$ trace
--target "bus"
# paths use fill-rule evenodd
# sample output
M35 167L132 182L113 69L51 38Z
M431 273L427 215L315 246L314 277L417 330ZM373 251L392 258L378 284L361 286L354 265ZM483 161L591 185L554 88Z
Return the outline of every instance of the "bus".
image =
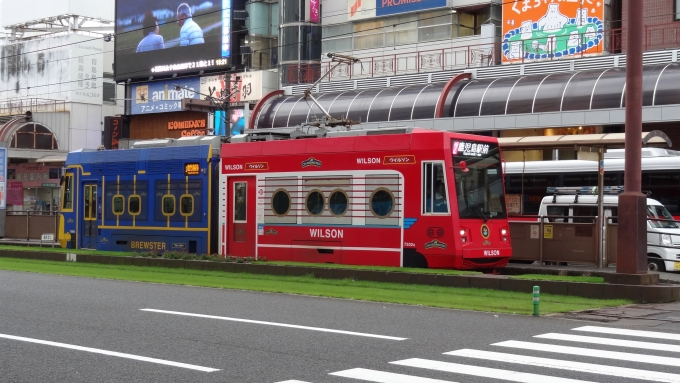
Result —
M519 215L538 215L540 205L548 187L593 187L598 185L598 165L596 161L574 160L553 161L508 162L504 165L506 192L508 196L518 196L521 202ZM666 207L673 217L680 218L680 152L671 150L656 148L642 148L642 190ZM624 149L609 149L605 155L604 168L604 186L619 186L624 184Z

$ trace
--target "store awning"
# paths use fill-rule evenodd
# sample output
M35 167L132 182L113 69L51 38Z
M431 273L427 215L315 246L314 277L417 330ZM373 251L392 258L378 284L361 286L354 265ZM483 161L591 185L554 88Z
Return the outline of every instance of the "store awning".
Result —
M502 137L497 139L502 150L535 150L558 149L576 149L584 147L623 148L625 145L625 133L612 133L608 134L559 135L551 136ZM666 134L658 130L648 132L643 132L641 138L641 146L668 147L672 147L672 142Z
M62 163L66 161L67 154L59 154L55 155L49 155L36 159L35 162L40 163Z

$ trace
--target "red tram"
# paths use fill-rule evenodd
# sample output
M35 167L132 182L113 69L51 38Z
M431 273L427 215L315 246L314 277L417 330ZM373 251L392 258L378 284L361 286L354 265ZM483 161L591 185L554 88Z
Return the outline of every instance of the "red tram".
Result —
M504 267L512 254L504 193L500 150L496 138L409 128L329 132L322 138L252 141L251 135L236 136L221 148L219 227L219 251L223 255L264 257L268 260L390 266L471 269Z

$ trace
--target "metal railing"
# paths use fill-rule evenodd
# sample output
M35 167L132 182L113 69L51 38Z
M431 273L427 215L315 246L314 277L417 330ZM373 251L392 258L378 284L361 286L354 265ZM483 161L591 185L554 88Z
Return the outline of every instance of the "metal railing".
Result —
M499 65L503 64L504 50L511 50L510 46L502 42L494 42L437 49L422 50L384 55L362 56L360 51L351 52L354 57L359 58L361 62L351 65L339 65L324 82L421 73ZM527 63L558 60L567 60L606 53L615 54L625 51L626 39L624 28L611 28L572 35L555 37L541 48L542 54L537 56L530 53L537 51L535 38L515 40L511 43L520 47L519 57L505 63ZM680 47L680 22L644 26L644 51L651 50ZM285 78L287 84L311 84L331 69L332 63L323 61L322 63L293 65L288 66ZM563 46L568 50L573 49L575 53L565 56L556 48ZM599 44L587 45L596 38Z
M0 101L0 115L4 116L11 115L19 115L23 114L27 111L36 112L61 112L66 111L66 101L35 98L9 101Z

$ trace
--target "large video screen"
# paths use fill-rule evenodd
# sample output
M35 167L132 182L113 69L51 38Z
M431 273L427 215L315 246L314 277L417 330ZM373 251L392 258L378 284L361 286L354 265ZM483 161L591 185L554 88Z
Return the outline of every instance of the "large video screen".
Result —
M174 73L195 72L223 67L229 65L231 28L231 0L116 0L116 15L115 60L117 81Z

